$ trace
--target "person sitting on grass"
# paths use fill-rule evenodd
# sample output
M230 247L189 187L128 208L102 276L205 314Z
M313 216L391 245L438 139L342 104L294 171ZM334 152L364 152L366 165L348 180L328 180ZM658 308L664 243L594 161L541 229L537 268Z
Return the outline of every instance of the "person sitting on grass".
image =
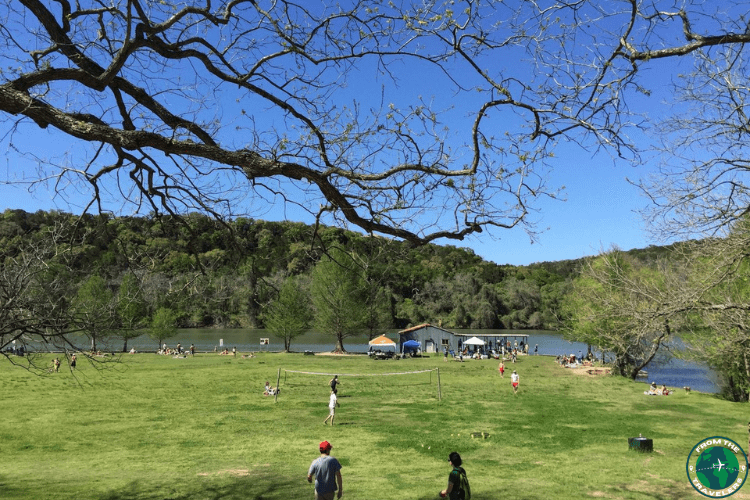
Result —
M267 381L265 386L264 393L265 396L273 396L277 394L278 392L278 387L271 387L269 381Z

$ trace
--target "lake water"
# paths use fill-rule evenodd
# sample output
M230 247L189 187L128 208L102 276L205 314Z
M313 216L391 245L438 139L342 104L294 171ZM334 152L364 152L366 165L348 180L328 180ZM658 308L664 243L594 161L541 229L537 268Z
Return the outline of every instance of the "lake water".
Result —
M181 329L176 336L166 340L168 346L173 347L179 342L187 349L192 342L198 351L212 351L235 347L239 352L260 351L283 351L283 341L264 330L254 329ZM665 363L647 366L648 378L638 379L643 382L652 381L672 387L681 388L688 385L695 391L715 393L720 389L716 375L707 366L678 359L671 359ZM467 333L480 336L484 334L499 334L511 336L515 333L521 335L528 335L531 354L538 343L538 355L585 354L588 345L577 342L569 342L556 332L531 330L454 330L458 333ZM310 351L321 352L332 351L336 345L332 336L310 332L292 340L291 350L297 352ZM346 338L344 342L345 349L350 352L364 353L369 349L367 336ZM140 351L155 351L158 347L154 340L145 335L130 340L128 346ZM118 341L107 344L107 349L120 350L123 342ZM270 338L270 345L260 346L260 338ZM386 334L392 339L398 340L397 331Z

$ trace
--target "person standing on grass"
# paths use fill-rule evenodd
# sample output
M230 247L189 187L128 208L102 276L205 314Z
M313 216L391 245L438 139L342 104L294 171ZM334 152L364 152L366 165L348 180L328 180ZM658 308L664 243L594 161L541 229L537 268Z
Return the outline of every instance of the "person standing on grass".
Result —
M76 363L77 361L76 356L74 353L71 357L70 363L70 367L73 369L77 368L76 367Z
M334 375L334 377L329 381L329 385L331 389L334 393L337 393L337 387L340 383L338 380L338 375Z
M190 348L190 352L191 356L194 356L195 354L195 348L194 344L191 344Z
M501 378L504 378L504 373L505 369L504 366L504 362L501 360L498 367L499 372L501 376Z
M451 500L463 500L469 496L470 496L470 492L466 475L466 471L461 467L462 463L462 459L456 451L450 453L449 458L449 462L452 466L452 470L449 475L447 487L446 489L440 492L440 497L447 497Z
M329 415L324 421L324 426L330 418L331 426L335 425L334 424L335 412L335 408L340 405L337 400L336 390L332 390L330 395L329 402Z
M343 493L343 489L341 471L341 465L335 457L331 457L330 453L332 446L328 441L324 441L319 444L320 457L313 461L309 469L307 477L308 482L312 483L314 476L315 480L315 500L333 500L335 496L340 499Z
M516 370L514 370L511 376L511 380L513 389L514 391L514 395L517 394L519 382L519 376Z

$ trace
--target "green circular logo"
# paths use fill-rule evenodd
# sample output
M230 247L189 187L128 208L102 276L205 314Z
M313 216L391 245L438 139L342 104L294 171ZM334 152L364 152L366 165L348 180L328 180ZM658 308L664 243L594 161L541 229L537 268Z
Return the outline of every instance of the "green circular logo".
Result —
M748 468L747 456L737 443L725 437L715 436L700 441L690 452L686 466L688 478L695 489L705 496L713 498L722 498L730 496L737 492L742 486L747 478Z

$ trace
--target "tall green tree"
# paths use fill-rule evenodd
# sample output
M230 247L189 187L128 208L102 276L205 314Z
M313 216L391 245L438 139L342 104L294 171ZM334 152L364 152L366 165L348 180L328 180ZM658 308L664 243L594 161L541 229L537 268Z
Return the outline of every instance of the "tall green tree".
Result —
M126 273L123 277L116 297L117 305L118 330L117 335L123 339L123 353L128 350L128 340L137 337L141 334L140 328L146 325L148 319L147 306L138 278L131 273Z
M680 319L679 310L675 310L671 298L670 282L664 277L676 275L644 266L617 249L585 261L580 277L574 281L572 293L567 296L565 308L569 311L569 319L565 333L566 338L595 346L614 355L614 373L634 379L647 366L670 339L675 322Z
M332 249L315 267L312 274L311 295L315 310L314 324L319 331L334 336L336 340L335 351L344 352L344 339L353 336L364 333L367 320L367 286L359 268L347 253L339 249Z
M750 278L750 221L743 219L733 224L731 233L725 237L687 243L679 248L690 264L685 275L684 286L679 295L686 320L680 334L685 349L677 353L681 356L706 363L720 376L723 394L729 399L735 401L750 401Z
M374 282L368 282L365 296L366 300L365 305L365 312L364 327L368 337L370 340L386 333L392 326L393 322L392 320L393 314L391 310L391 292L389 288Z
M116 327L116 306L113 293L103 278L97 275L92 275L80 285L74 301L75 318L81 329L91 339L91 351L97 351L97 340L105 338L113 333Z
M160 307L153 314L148 332L149 337L157 341L158 345L161 349L163 341L176 335L177 333L177 324L176 326L177 317L176 313L171 309L166 307Z
M291 341L309 330L313 319L313 312L310 302L310 297L304 288L299 278L287 277L283 282L278 293L278 297L265 308L263 319L266 329L283 339L285 352L289 352Z

